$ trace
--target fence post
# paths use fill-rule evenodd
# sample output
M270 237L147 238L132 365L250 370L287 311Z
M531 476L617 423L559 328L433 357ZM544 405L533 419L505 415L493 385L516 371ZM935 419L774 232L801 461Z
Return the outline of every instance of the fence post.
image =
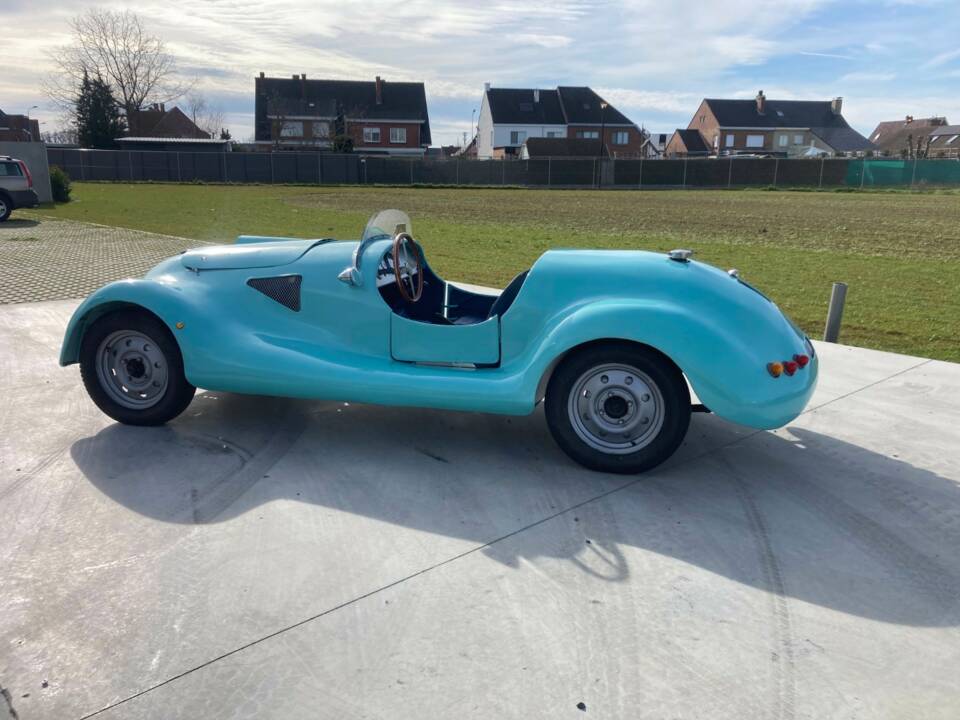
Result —
M552 158L548 156L548 187L552 187Z
M182 176L181 157L181 153L178 151L176 154L177 158L178 174L178 182L182 182Z
M81 149L80 155L81 175L81 180L85 180L85 175L86 175L85 171L84 154Z
M322 185L322 154L319 150L317 153L318 167L318 185Z
M821 166L819 174L819 179L818 188L822 189L823 174L825 162L824 156L821 156Z
M222 154L222 162L223 180L224 184L228 183L227 163L226 158L226 150Z
M640 161L639 173L638 182L638 189L642 190L643 185L642 184L642 178L644 158L645 157L641 156Z
M727 186L728 190L731 187L732 179L733 160L732 155L728 160L729 165L728 168L728 182Z
M775 158L775 163L773 183L773 187L777 188L778 172L779 158Z
M912 168L911 182L910 186L912 190L913 189L915 180L916 169L917 165L917 159L918 158L914 157L913 170Z
M270 153L271 179L271 184L275 184L274 154L272 150Z
M501 185L504 186L505 184L505 167L506 167L505 163L507 162L505 158L501 160L501 172L502 170Z
M411 159L410 164L410 184L413 185L414 183L414 176L413 163L414 163L413 159Z
M132 155L132 151L128 151L128 162L130 178L131 183L133 180L133 170Z
M847 284L840 282L834 282L832 288L826 324L823 336L823 341L835 343L838 342L847 288Z
M456 169L455 167L456 173L456 185L459 186L460 184L460 160L458 157L455 162L456 162Z
M684 156L683 175L683 189L687 188L686 187L687 170L687 166L688 158Z
M862 157L861 162L861 172L860 189L862 190L864 186L865 175L866 159Z

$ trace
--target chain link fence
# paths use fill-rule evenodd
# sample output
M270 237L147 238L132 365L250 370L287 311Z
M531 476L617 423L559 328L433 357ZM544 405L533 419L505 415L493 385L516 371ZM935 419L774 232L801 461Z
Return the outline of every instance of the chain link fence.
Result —
M405 158L298 152L246 153L87 150L48 148L49 164L61 166L74 180L291 184L332 184L480 186L516 186L550 188L617 188L624 189L772 187L783 188L838 188L960 186L960 160L941 160L825 158L812 159L758 158L709 158L629 160L590 158L554 158L523 160L488 160Z

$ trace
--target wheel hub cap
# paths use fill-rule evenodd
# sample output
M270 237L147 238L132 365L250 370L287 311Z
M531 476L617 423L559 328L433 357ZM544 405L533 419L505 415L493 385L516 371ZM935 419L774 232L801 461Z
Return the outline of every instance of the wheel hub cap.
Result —
M630 365L610 364L592 368L583 374L575 383L569 399L568 412L572 426L580 438L593 448L612 454L625 454L635 452L649 444L659 433L664 417L664 402L659 389L650 377Z
M168 366L164 354L151 338L137 331L122 330L112 333L101 342L97 352L97 374L101 386L112 399L124 407L135 409L146 409L156 404L162 399L168 384Z

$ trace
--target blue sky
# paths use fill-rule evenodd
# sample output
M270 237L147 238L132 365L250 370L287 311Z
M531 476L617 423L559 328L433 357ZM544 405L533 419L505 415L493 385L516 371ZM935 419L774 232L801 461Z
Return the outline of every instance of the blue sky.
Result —
M478 108L484 81L503 87L554 87L559 84L591 85L635 122L657 132L686 125L702 97L753 97L761 87L770 99L827 99L841 94L847 120L865 135L881 120L913 116L943 115L960 124L960 4L954 0L781 0L777 2L700 2L553 0L497 0L481 3L410 0L405 2L301 0L141 0L135 3L105 3L100 6L135 9L178 59L180 70L213 105L221 107L236 140L252 137L253 79L261 70L270 75L360 79L419 80L426 82L435 143L453 143L471 128L471 110ZM62 122L39 87L49 65L45 54L68 41L68 20L91 3L12 0L0 6L0 27L6 30L0 48L0 109L19 113L34 105L46 131Z

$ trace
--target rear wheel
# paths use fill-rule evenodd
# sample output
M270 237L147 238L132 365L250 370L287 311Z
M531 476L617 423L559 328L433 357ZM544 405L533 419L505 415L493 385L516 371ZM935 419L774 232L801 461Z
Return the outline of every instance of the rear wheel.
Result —
M563 361L553 374L547 388L545 410L548 425L557 443L572 459L593 470L616 473L638 473L653 468L671 456L685 437L690 420L690 397L683 375L669 359L652 349L628 343L610 343L590 347L575 353Z
M13 209L13 202L4 194L0 192L0 222L6 221L9 217Z
M125 310L109 314L95 321L83 336L80 352L81 376L90 397L103 412L122 423L134 425L160 425L178 416L191 402L196 389L185 378L180 350L170 331L157 317L143 311Z

